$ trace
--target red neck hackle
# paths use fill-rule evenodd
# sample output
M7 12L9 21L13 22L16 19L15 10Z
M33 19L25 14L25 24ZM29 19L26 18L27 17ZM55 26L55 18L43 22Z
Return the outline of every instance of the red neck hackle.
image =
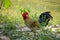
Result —
M28 12L23 12L23 14L22 14L24 21L28 16Z

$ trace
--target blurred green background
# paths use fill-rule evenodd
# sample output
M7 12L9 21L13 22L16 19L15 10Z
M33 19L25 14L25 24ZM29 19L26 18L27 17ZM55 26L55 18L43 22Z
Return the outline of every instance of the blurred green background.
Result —
M40 14L46 11L50 11L52 16L53 16L54 20L53 18L53 22L49 22L55 25L56 24L60 24L60 0L10 0L11 2L11 6L7 9L6 10L2 9L0 11L0 15L2 12L2 16L7 15L9 20L11 20L13 22L14 21L20 24L20 25L24 25L23 21L21 20L23 20L21 14L20 8L25 8L30 10L30 14L29 12L30 17L35 19L39 17ZM36 18L34 15L36 14L37 17ZM34 16L35 17L31 17L33 16ZM2 21L1 20L1 22L2 22Z
M17 31L17 29L15 27L16 27L16 25L18 25L18 27L24 27L25 25L22 17L21 10L20 9L24 9L25 8L25 10L28 10L30 18L31 18L38 21L39 16L42 13L46 11L50 11L51 13L50 13L53 16L53 20L52 20L49 22L49 25L56 25L56 24L59 24L60 25L60 0L10 0L11 1L11 3L8 3L8 1L6 0L4 5L5 5L3 9L3 5L2 8L0 9L0 27L2 27L2 29L4 29L4 30L2 30L3 31L2 34L6 35L6 36L10 37L11 40L17 40L15 38L18 38L18 39L21 38L22 40L28 40L26 38L30 37L30 38L33 38L31 35L28 34L28 32L27 33L26 32L20 32L20 31ZM56 37L57 34L55 34L56 33L51 31L51 30L42 30L38 33L38 40L48 40L49 39L49 40L59 40L60 38L58 39ZM60 31L57 32L60 33ZM29 35L27 36L27 34ZM15 35L14 37L13 35ZM0 28L1 31L1 28ZM7 8L5 9L5 8ZM16 34L18 34L16 35ZM23 35L23 34L25 34ZM6 2L7 1L7 2ZM7 4L6 3L7 3ZM60 27L60 26L59 26ZM58 29L57 29L58 30ZM59 29L60 30L60 29ZM0 34L1 35L1 34ZM47 35L46 34L47 34ZM22 37L21 37L22 36ZM32 39L31 40L32 40Z

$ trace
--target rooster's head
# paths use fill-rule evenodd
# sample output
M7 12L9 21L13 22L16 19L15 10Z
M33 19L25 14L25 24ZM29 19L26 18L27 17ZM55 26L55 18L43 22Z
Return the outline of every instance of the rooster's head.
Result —
M28 16L28 12L23 12L22 15L23 19L25 20Z

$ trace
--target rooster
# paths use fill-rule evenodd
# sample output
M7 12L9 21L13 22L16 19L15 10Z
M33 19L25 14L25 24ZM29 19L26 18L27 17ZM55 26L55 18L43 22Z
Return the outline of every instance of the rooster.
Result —
M24 21L26 25L26 26L30 28L32 32L36 32L35 31L40 29L39 24L38 22L32 19L28 16L28 12L23 12L22 15Z
M36 30L40 28L39 25L40 23L40 25L45 24L42 26L47 26L51 18L52 19L54 18L50 15L50 11L46 11L48 12L45 12L40 15L38 20L40 20L38 22L32 19L28 16L28 12L23 12L22 15L24 21L27 27L28 26L31 30L32 31Z
M39 22L41 25L46 26L47 26L51 18L52 19L54 18L50 15L50 11L48 11L43 13L39 16ZM43 25L43 24L44 24L45 25Z

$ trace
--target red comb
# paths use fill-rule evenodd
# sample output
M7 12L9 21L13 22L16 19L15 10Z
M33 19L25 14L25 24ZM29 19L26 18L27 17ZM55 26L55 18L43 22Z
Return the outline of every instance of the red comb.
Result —
M28 12L23 12L22 16L24 16L28 15Z
M23 12L22 17L23 15L23 19L26 19L28 14L28 12Z

